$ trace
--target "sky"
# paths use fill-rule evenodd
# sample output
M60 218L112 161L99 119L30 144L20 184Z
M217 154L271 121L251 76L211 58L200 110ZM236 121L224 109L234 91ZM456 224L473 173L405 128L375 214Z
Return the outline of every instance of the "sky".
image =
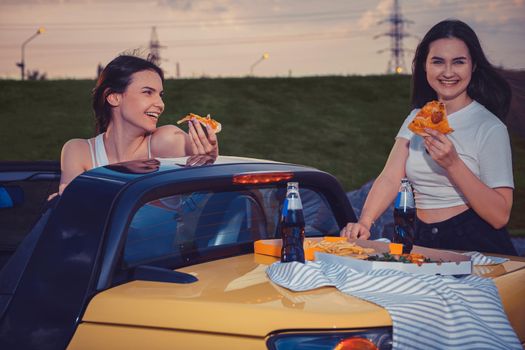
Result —
M40 71L50 79L95 79L98 64L104 65L120 53L138 49L144 53L148 52L154 26L160 46L161 66L168 77L196 78L201 77L244 77L248 75L267 77L334 75L365 75L386 73L391 54L390 22L393 0L0 0L0 79L20 79L20 68L15 65L21 60L22 44L42 26L45 32L32 38L25 46L25 69ZM413 52L419 41L432 26L443 19L456 18L465 21L475 30L489 59L496 65L512 69L525 69L525 0L399 0L401 12L406 21L404 29L406 35L403 39L405 69L410 69Z

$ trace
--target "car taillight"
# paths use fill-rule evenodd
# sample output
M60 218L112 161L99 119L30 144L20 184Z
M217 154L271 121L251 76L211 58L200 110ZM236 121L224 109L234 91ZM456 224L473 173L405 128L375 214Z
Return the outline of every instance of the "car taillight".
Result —
M294 350L299 349L332 350L392 350L392 332L391 328L379 328L375 329L352 331L342 331L324 332L320 331L302 332L281 332L273 334L267 339L267 347L271 350Z
M237 174L233 176L233 184L258 184L273 183L277 182L286 181L292 179L294 175L292 172L266 172L262 173L257 173Z
M341 341L335 346L334 350L378 350L378 349L374 343L369 340L365 338L355 337L356 338L345 339Z

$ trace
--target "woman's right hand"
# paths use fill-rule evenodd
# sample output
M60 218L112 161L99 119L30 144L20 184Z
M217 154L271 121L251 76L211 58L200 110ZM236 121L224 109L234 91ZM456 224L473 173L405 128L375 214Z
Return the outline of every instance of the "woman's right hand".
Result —
M370 228L361 223L357 222L359 223L348 223L340 232L340 236L345 237L347 237L353 239L368 239L370 236Z
M189 128L188 133L190 135L192 151L194 155L205 155L218 156L218 142L217 137L214 131L207 125L206 128L206 133L204 132L200 123L196 119L192 119L188 124Z

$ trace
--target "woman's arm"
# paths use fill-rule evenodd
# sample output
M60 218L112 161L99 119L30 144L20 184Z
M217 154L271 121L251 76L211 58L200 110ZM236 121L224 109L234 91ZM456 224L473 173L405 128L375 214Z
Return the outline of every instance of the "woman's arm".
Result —
M513 200L513 189L508 187L491 188L484 183L476 176L472 172L459 157L453 144L445 135L430 129L426 129L431 136L425 138L425 145L431 156L436 162L440 166L447 170L448 177L459 189L466 198L469 205L477 214L492 226L497 229L504 227L509 221Z
M181 157L191 155L207 154L216 156L218 153L218 143L217 138L213 130L207 129L208 137L204 132L200 123L194 125L191 120L188 124L189 129L189 133L186 133L181 129L173 125L166 125L158 128L152 135L152 152L155 157Z
M394 199L399 189L400 181L405 175L405 167L408 156L409 146L409 140L399 137L396 140L385 165L382 171L375 181L367 197L360 216L358 223L350 223L341 230L341 236L366 239L370 238L370 229L373 223L386 209Z
M89 155L89 144L83 139L73 139L66 142L62 148L61 157L61 176L58 193L61 195L69 183L76 177L93 166Z

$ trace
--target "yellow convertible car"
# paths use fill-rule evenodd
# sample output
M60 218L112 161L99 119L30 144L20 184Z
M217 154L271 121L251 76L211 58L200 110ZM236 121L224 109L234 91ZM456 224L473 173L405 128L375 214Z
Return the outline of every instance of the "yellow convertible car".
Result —
M338 236L340 227L356 218L343 189L333 176L313 168L263 160L221 156L216 159L164 159L116 164L91 170L76 178L62 194L43 208L29 210L31 203L43 204L48 194L54 191L59 175L58 164L0 162L0 250L0 349L257 349L285 350L296 349L392 349L392 319L384 308L329 287L303 292L293 292L270 282L265 269L279 258L254 253L254 241L279 238L277 226L288 180L299 181L304 207L307 237ZM497 286L508 318L522 345L525 341L525 258L510 257L506 263L474 268L474 273L492 278Z

